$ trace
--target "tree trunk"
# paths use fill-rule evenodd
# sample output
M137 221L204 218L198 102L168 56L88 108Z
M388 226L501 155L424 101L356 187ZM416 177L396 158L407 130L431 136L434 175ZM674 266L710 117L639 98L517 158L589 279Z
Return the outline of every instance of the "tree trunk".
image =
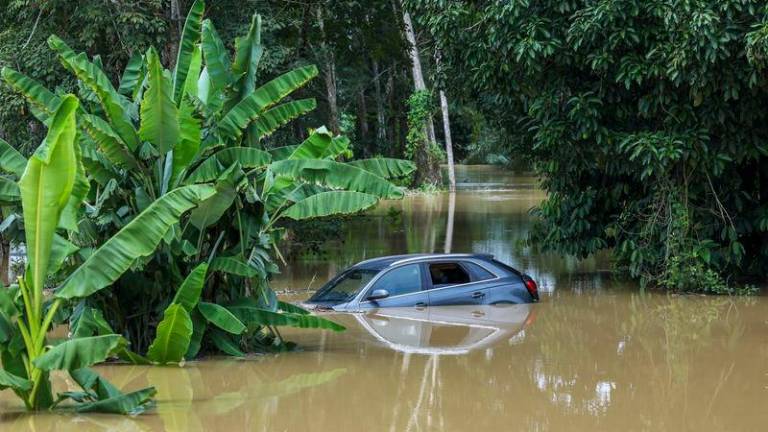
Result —
M357 109L358 125L359 133L357 138L362 147L367 150L367 146L365 144L367 141L368 133L367 110L364 88L363 86L360 86L358 91L357 102ZM367 151L364 153L368 153Z
M454 193L456 189L456 183L454 162L452 140L450 123L448 101L445 91L442 87L439 91L439 95L443 122L445 146L449 180L449 190ZM441 54L439 50L436 50L435 55L435 65L437 70L441 72Z
M430 115L424 125L427 142L423 143L422 147L416 156L418 168L416 182L419 183L426 183L439 184L440 180L440 173L438 161L434 157L430 150L436 144L435 137L434 126L431 115ZM423 75L418 48L410 15L407 11L403 10L403 16L405 27L406 37L410 46L409 54L411 59L411 67L413 78L415 91L425 91L427 90Z
M325 63L323 67L323 71L326 90L326 99L328 104L329 114L329 127L334 134L340 134L340 125L337 98L337 83L336 74L335 57L332 49L327 46L324 22L322 12L322 6L318 6L317 11L317 17L321 35L321 47L322 53L325 58Z
M453 236L454 230L455 209L456 205L456 195L454 191L452 191L448 194L449 196L449 204L447 217L446 232L444 248L444 253L451 253L452 251Z
M170 3L169 22L168 29L168 37L163 54L165 67L171 70L175 67L176 58L179 47L179 43L182 31L182 17L180 7L179 0L171 0Z
M447 97L444 91L440 89L439 93L443 120L444 134L449 180L449 188L451 192L455 192L456 188L456 183L454 161L451 132Z
M382 93L379 65L377 60L373 60L374 76L374 86L375 94L376 112L377 116L376 121L376 136L375 151L380 154L380 149L386 145L387 136L385 110L384 103L384 97Z

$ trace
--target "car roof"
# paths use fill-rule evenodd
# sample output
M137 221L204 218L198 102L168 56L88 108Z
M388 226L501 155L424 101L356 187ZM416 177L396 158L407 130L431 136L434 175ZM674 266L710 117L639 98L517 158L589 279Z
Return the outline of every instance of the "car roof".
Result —
M355 265L354 268L377 270L382 270L393 265L406 262L420 262L434 260L439 260L463 258L473 258L485 260L489 260L493 258L492 254L470 253L439 253L433 254L421 253L419 254L408 254L385 256L371 259L363 261Z

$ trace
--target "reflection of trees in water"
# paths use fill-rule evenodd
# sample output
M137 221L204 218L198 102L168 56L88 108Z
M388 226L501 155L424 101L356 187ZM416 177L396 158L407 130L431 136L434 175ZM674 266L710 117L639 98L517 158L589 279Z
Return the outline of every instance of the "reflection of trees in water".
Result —
M551 423L553 410L568 417L580 427L614 424L618 427L632 425L638 430L684 430L701 427L711 430L733 429L723 418L733 419L732 410L749 398L741 392L750 382L729 382L740 365L748 370L761 370L745 358L752 353L750 345L744 341L745 323L742 314L749 305L726 298L673 298L633 294L628 302L623 296L592 297L549 304L544 317L539 318L525 340L526 352L534 351L527 361L531 384L540 392L538 401L551 407L532 417L533 423L545 425ZM742 381L749 374L739 374Z

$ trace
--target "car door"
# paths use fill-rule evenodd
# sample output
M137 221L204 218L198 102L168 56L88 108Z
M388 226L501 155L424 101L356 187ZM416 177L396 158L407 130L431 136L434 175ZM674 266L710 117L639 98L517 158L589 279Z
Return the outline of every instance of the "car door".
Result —
M362 297L360 303L360 308L410 307L408 306L427 306L428 298L426 291L424 290L422 268L421 264L407 264L387 270L377 279ZM373 291L385 290L388 295L382 298L372 299L368 298L373 294Z
M427 271L428 305L433 306L469 305L486 304L487 288L485 281L473 280L472 273L459 261L442 261L425 264Z

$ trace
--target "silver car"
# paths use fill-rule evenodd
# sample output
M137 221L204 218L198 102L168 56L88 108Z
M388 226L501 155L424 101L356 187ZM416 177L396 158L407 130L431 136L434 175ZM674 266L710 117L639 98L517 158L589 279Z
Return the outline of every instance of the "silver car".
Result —
M320 289L306 302L306 306L350 312L389 307L425 307L429 306L518 304L537 302L539 298L536 283L528 276L486 254L415 254L383 257L364 261L342 272Z

